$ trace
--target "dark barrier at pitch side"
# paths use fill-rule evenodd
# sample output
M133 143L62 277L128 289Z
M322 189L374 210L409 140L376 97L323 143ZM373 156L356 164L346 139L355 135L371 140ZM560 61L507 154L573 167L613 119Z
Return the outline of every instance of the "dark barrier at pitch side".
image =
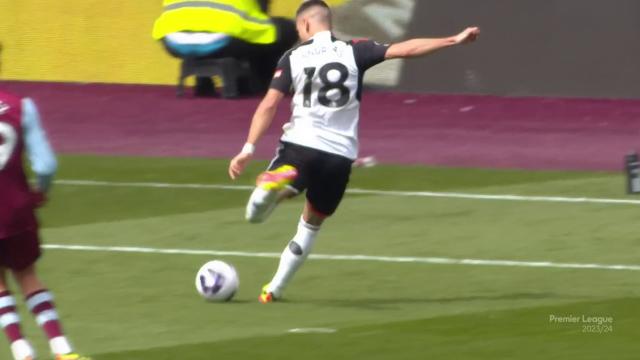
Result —
M466 93L517 96L556 96L610 98L640 98L640 0L484 0L480 1L460 0L418 0L408 37L449 35L468 25L480 25L483 32L480 42L468 47L452 49L432 57L405 62L399 86L400 90L436 93Z

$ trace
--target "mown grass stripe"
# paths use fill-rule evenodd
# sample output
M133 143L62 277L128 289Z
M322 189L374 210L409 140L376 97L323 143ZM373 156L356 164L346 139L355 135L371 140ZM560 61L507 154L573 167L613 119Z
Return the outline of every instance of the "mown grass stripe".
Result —
M412 191L384 190L376 190L352 188L347 190L348 194L393 196L443 198L479 200L502 201L537 202L562 203L584 203L618 205L640 205L640 200L628 199L595 198L585 197L538 196L533 196L502 194L480 194L448 192ZM240 185L202 184L186 184L170 183L148 182L117 182L90 180L58 180L55 184L71 186L88 186L121 187L161 188L192 189L205 189L224 190L245 191L252 190L254 186Z
M453 265L482 266L521 267L538 268L581 269L606 270L640 271L640 265L608 264L582 263L561 263L545 261L526 261L479 259L460 259L436 257L414 257L392 256L346 255L312 254L309 258L315 260L384 262L389 263L411 263ZM43 245L44 249L53 250L84 251L97 252L132 253L178 255L220 256L258 258L279 258L281 253L206 250L184 249L172 249L141 247L114 246L73 245L51 244Z

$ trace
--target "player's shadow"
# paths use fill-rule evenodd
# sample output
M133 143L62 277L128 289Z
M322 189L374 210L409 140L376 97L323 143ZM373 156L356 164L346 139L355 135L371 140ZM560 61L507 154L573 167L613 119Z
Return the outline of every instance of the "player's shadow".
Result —
M207 301L205 300L203 301L207 304L211 304L211 306L219 306L220 304L224 304L225 306L242 305L251 304L255 302L248 299L238 299L234 298L234 299L228 301L222 302Z
M540 293L521 293L490 295L476 295L470 296L431 298L427 297L421 298L365 298L343 299L318 299L305 302L322 306L352 308L381 310L403 305L420 304L445 304L484 301L508 301L531 300L556 299L567 299L578 298L569 295L546 292Z

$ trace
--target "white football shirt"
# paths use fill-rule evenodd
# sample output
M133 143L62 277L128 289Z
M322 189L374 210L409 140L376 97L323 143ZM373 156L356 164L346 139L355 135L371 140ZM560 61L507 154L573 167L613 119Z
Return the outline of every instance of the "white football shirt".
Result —
M388 45L382 45L370 40L355 40L347 42L336 39L329 30L315 34L312 39L290 50L281 58L270 87L286 93L293 87L292 114L290 123L285 126L285 132L281 138L282 141L296 144L343 156L355 160L358 155L358 126L363 77L366 70L384 60Z

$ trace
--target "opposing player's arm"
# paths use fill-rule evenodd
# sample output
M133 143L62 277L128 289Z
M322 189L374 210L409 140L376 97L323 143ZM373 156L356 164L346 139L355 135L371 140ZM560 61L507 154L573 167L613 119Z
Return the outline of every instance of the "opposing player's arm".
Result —
M33 171L37 177L37 191L45 193L49 190L55 173L57 169L57 163L55 155L49 143L45 132L41 124L40 116L36 105L31 99L25 98L22 102L23 112L22 127L23 125L26 151Z
M457 35L444 38L429 38L413 39L391 45L388 49L385 55L385 59L404 58L421 57L435 52L442 49L452 46L470 43L476 40L480 34L480 29L477 27L469 27Z

